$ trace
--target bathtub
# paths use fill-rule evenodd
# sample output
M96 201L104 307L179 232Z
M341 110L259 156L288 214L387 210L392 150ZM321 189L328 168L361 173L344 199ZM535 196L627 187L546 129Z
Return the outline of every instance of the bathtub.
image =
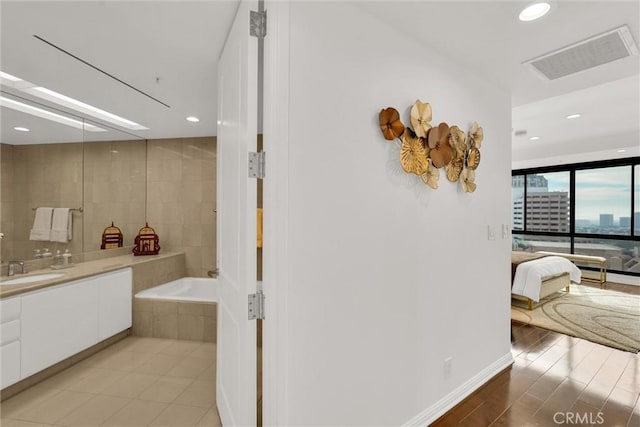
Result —
M186 277L143 290L135 294L133 304L133 320L132 335L137 336L209 342L216 342L217 314L217 302L216 279L206 278Z
M216 285L216 279L208 278L185 277L138 292L135 297L141 299L184 301L210 303L216 302L217 298Z

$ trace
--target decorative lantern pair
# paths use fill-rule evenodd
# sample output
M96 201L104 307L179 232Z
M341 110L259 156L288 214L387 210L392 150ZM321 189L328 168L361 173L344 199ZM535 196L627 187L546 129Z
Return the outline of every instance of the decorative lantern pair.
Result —
M134 246L132 252L134 256L145 255L153 255L158 254L159 250L161 249L159 243L159 237L155 232L155 230L146 223L144 227L140 229L134 241ZM102 235L102 240L101 249L108 249L122 247L123 245L123 235L121 230L112 222L111 226L106 227Z

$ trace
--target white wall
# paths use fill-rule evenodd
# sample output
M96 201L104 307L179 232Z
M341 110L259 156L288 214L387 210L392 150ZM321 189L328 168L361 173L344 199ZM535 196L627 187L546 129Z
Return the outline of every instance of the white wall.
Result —
M289 85L280 92L280 105L289 107L289 112L265 110L265 119L290 123L279 141L270 140L265 129L265 149L280 178L265 182L265 216L280 214L265 230L266 253L269 243L288 254L286 263L280 263L279 280L270 285L269 261L265 267L266 308L279 307L270 319L279 322L281 364L276 386L267 385L267 392L281 393L278 423L289 425L395 425L424 422L469 391L469 386L510 361L510 266L510 237L487 240L487 225L510 224L510 96L427 47L349 4L298 2L290 4L290 27L270 29L272 37L288 33L288 39L266 43L289 44L289 58L279 63L281 75L289 74ZM447 181L443 170L439 189L435 191L400 170L398 145L384 140L378 126L378 111L390 105L399 110L406 125L410 107L417 98L432 104L435 122L445 121L467 130L477 120L485 132L475 194L463 193L459 185ZM443 360L453 357L451 376L444 376ZM288 183L286 189L267 188L273 182ZM267 64L267 79L274 68Z

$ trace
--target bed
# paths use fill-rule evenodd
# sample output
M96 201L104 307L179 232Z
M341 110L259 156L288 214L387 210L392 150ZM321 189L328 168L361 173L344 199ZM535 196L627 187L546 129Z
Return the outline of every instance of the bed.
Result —
M558 256L551 256L538 253L519 252L513 251L512 256L512 298L528 302L528 310L533 310L533 303L562 290L569 292L571 283L581 283L581 272L572 262L565 258Z

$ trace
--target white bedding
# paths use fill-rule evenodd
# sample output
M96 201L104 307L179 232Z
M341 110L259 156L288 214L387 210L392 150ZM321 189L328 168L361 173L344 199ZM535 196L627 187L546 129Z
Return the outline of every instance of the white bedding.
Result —
M541 283L543 278L560 274L566 272L570 272L570 279L572 283L580 283L581 279L581 271L570 261L565 258L557 256L547 256L542 258L525 262L518 264L514 277L512 289L513 294L520 295L529 298L535 302L539 301Z

